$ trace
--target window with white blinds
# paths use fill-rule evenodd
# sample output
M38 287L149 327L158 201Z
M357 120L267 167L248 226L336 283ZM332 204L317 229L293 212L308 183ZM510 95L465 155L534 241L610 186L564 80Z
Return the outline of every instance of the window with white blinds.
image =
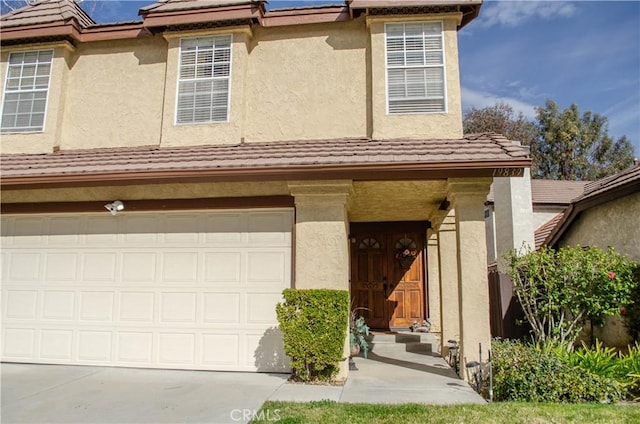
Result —
M181 40L178 82L178 93L176 113L176 123L181 124L217 122L228 122L229 111L232 35L217 36L183 39Z
M5 83L0 132L4 133L19 132L38 132L44 129L45 114L53 57L53 50L10 53Z
M390 23L385 25L386 46L387 110L389 114L400 114L442 112L446 111L445 74L442 22L412 22L408 23Z

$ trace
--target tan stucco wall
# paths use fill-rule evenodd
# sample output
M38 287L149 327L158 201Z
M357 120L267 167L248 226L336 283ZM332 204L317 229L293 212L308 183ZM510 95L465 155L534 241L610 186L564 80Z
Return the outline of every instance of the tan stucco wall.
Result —
M437 19L429 15L413 17L376 17L370 18L371 45L372 103L373 138L379 139L400 138L418 138L422 137L437 138L462 138L462 115L457 40L457 26L462 14L451 14L444 18L440 15ZM447 111L443 113L414 114L400 115L387 115L386 108L385 41L384 22L401 21L423 21L425 20L436 20L443 21L444 35Z
M132 40L88 43L80 44L74 56L69 79L61 144L61 149L77 149L148 145L157 145L160 141L160 126L167 48L166 42L160 37Z
M561 246L572 245L607 247L612 246L619 252L640 263L640 192L630 195L599 205L582 212L579 218L573 222L570 229L566 232L561 241Z
M421 221L428 220L431 212L438 207L446 195L446 180L433 180L429 181L392 181L354 182L352 196L350 197L349 218L351 222L405 221Z
M186 183L93 187L26 190L3 190L2 195L2 203L68 202L115 200L185 199L198 198L289 195L289 191L285 182L239 183Z
M19 46L3 47L0 58L0 76L1 80L0 93L0 99L4 99L4 91L9 57L11 52L17 52L35 50L54 50L54 55L51 72L45 119L44 131L38 132L4 134L0 135L0 149L2 153L44 153L51 152L55 145L59 144L60 139L66 101L68 94L69 69L73 55L74 47L69 43L44 43Z
M366 50L368 40L364 20L336 23L329 25L313 25L267 28L255 28L247 75L246 118L245 141L262 141L358 137L367 137L367 73Z
M353 21L279 27L244 26L169 33L132 39L78 43L77 47L57 45L51 82L44 133L7 135L2 136L2 150L7 153L28 152L51 152L56 145L64 150L103 147L126 147L146 145L178 146L205 144L235 144L245 142L353 137L396 138L457 138L462 136L461 111L456 27L461 14L439 15L444 24L447 113L400 115L386 115L384 22L394 20L417 20L434 19L428 16L373 18L359 18ZM180 38L201 36L233 33L230 118L226 123L175 125L175 115ZM3 49L0 72L3 86L8 52L44 47L48 45L24 45Z

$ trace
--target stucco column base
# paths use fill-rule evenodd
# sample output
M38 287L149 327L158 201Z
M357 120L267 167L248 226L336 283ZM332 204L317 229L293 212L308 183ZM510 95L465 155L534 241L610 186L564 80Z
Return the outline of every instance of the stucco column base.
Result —
M486 259L486 238L484 218L484 204L492 179L449 179L449 197L455 210L455 217L458 248L459 312L461 372L466 380L466 363L473 361L479 361L479 345L482 345L482 359L484 363L487 358L487 352L491 345L489 301Z
M294 287L300 289L315 289L319 288L349 290L349 256L347 202L352 188L352 181L340 181L306 182L288 182L289 191L294 197L296 209ZM348 359L340 363L339 379L345 379L348 374ZM348 358L350 352L347 334L344 346L343 358Z

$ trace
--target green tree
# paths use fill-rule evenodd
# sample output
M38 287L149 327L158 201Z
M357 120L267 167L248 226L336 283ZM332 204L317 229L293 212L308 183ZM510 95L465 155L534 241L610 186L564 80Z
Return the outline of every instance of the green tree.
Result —
M514 285L514 292L532 329L535 340L540 342L549 341L573 344L585 320L609 316L620 316L620 306L627 304L631 301L632 291L637 284L635 271L639 265L627 259L610 248L605 251L596 247L567 246L555 251L544 246L541 250L520 255L513 250L507 257L509 264L509 273Z
M630 166L633 162L634 149L631 143L625 135L616 140L612 139L608 134L608 119L604 116L588 111L581 115L577 105L573 104L564 110L559 110L557 104L552 100L547 100L545 107L536 107L536 114L537 124L540 134L538 142L532 145L532 154L537 160L537 164L534 177L564 180L594 180L620 171Z
M494 132L503 134L509 139L519 141L530 148L532 160L532 177L537 178L572 180L594 180L615 173L628 167L632 164L634 156L633 146L627 137L623 136L616 141L608 135L608 119L601 115L588 111L581 115L575 103L561 112L553 100L548 100L544 107L536 107L536 122L527 119L522 113L516 114L510 105L500 102L492 106L479 109L473 108L463 113L463 129L466 134L471 133Z

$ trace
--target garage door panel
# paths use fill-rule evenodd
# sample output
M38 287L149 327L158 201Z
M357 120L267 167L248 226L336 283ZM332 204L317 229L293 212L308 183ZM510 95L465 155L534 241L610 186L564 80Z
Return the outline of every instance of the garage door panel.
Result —
M27 252L23 253L19 252L11 252L8 259L9 265L9 274L8 276L10 281L40 281L41 265L42 261L41 254L33 252Z
M247 310L246 323L251 324L267 324L277 322L277 319L275 309L273 305L277 304L281 297L280 293L270 293L248 292L246 296L247 302L246 312Z
M162 254L162 281L166 282L195 283L198 281L198 257L199 255L197 251L186 252L180 251L174 251L170 252L166 252Z
M60 253L48 251L45 256L45 270L44 272L46 281L67 282L72 282L77 280L79 264L79 255L75 253Z
M204 282L228 284L235 285L242 283L241 273L242 265L242 253L239 251L217 251L215 252L207 252L203 254L204 264Z
M132 251L122 256L122 268L121 275L122 282L129 283L144 283L153 284L157 279L157 270L158 262L157 253L144 251Z
M216 214L216 216L210 216L206 218L205 225L203 230L206 234L205 241L208 245L223 245L226 247L231 247L239 245L243 243L243 234L246 230L246 220L242 213L225 213L223 214Z
M23 362L128 366L162 368L257 371L288 371L288 365L282 351L267 353L265 346L282 349L281 335L276 329L275 304L281 300L281 291L291 285L291 242L292 213L288 210L246 211L163 213L57 215L36 217L2 216L3 276L2 359Z
M7 290L5 293L6 303L4 307L4 319L35 320L37 317L38 290Z
M126 291L120 293L119 306L119 313L118 317L120 322L145 323L153 323L154 319L155 299L155 292L130 292Z
M112 361L113 341L113 332L107 331L78 331L78 360L82 361L108 363Z
M76 294L75 290L62 290L58 291L43 291L42 313L41 316L43 320L64 320L69 321L74 319L75 315L75 308Z
M110 291L80 291L80 306L79 321L98 321L109 322L113 321L114 315L114 293Z
M106 282L113 283L116 279L117 271L116 267L118 263L118 252L114 251L97 251L99 252L84 253L82 256L82 280L85 282Z
M197 296L195 292L163 292L161 295L162 300L161 304L160 321L162 323L184 323L195 324L196 314Z
M236 334L204 333L202 337L201 364L215 367L236 368L239 366L240 336Z
M152 363L153 351L153 331L141 331L137 332L133 331L131 332L121 332L118 334L117 357L117 362L126 363L145 363L147 364Z
M72 360L73 344L73 330L59 330L43 329L40 333L40 359L46 359L70 361Z
M245 367L254 369L263 372L272 372L289 368L289 360L283 353L284 349L281 332L274 327L270 327L265 331L259 331L249 332L246 336L246 342L247 346L244 352L246 352L243 359Z
M203 294L203 323L224 324L240 324L240 313L241 297L240 293L208 292Z
M36 218L21 217L14 220L5 227L5 221L3 221L3 237L6 230L10 231L9 243L17 245L24 245L28 246L33 245L43 245L45 237L42 235L46 233L46 221Z
M36 357L36 351L35 347L36 337L36 330L31 328L5 328L3 332L3 356L8 359L28 359Z

